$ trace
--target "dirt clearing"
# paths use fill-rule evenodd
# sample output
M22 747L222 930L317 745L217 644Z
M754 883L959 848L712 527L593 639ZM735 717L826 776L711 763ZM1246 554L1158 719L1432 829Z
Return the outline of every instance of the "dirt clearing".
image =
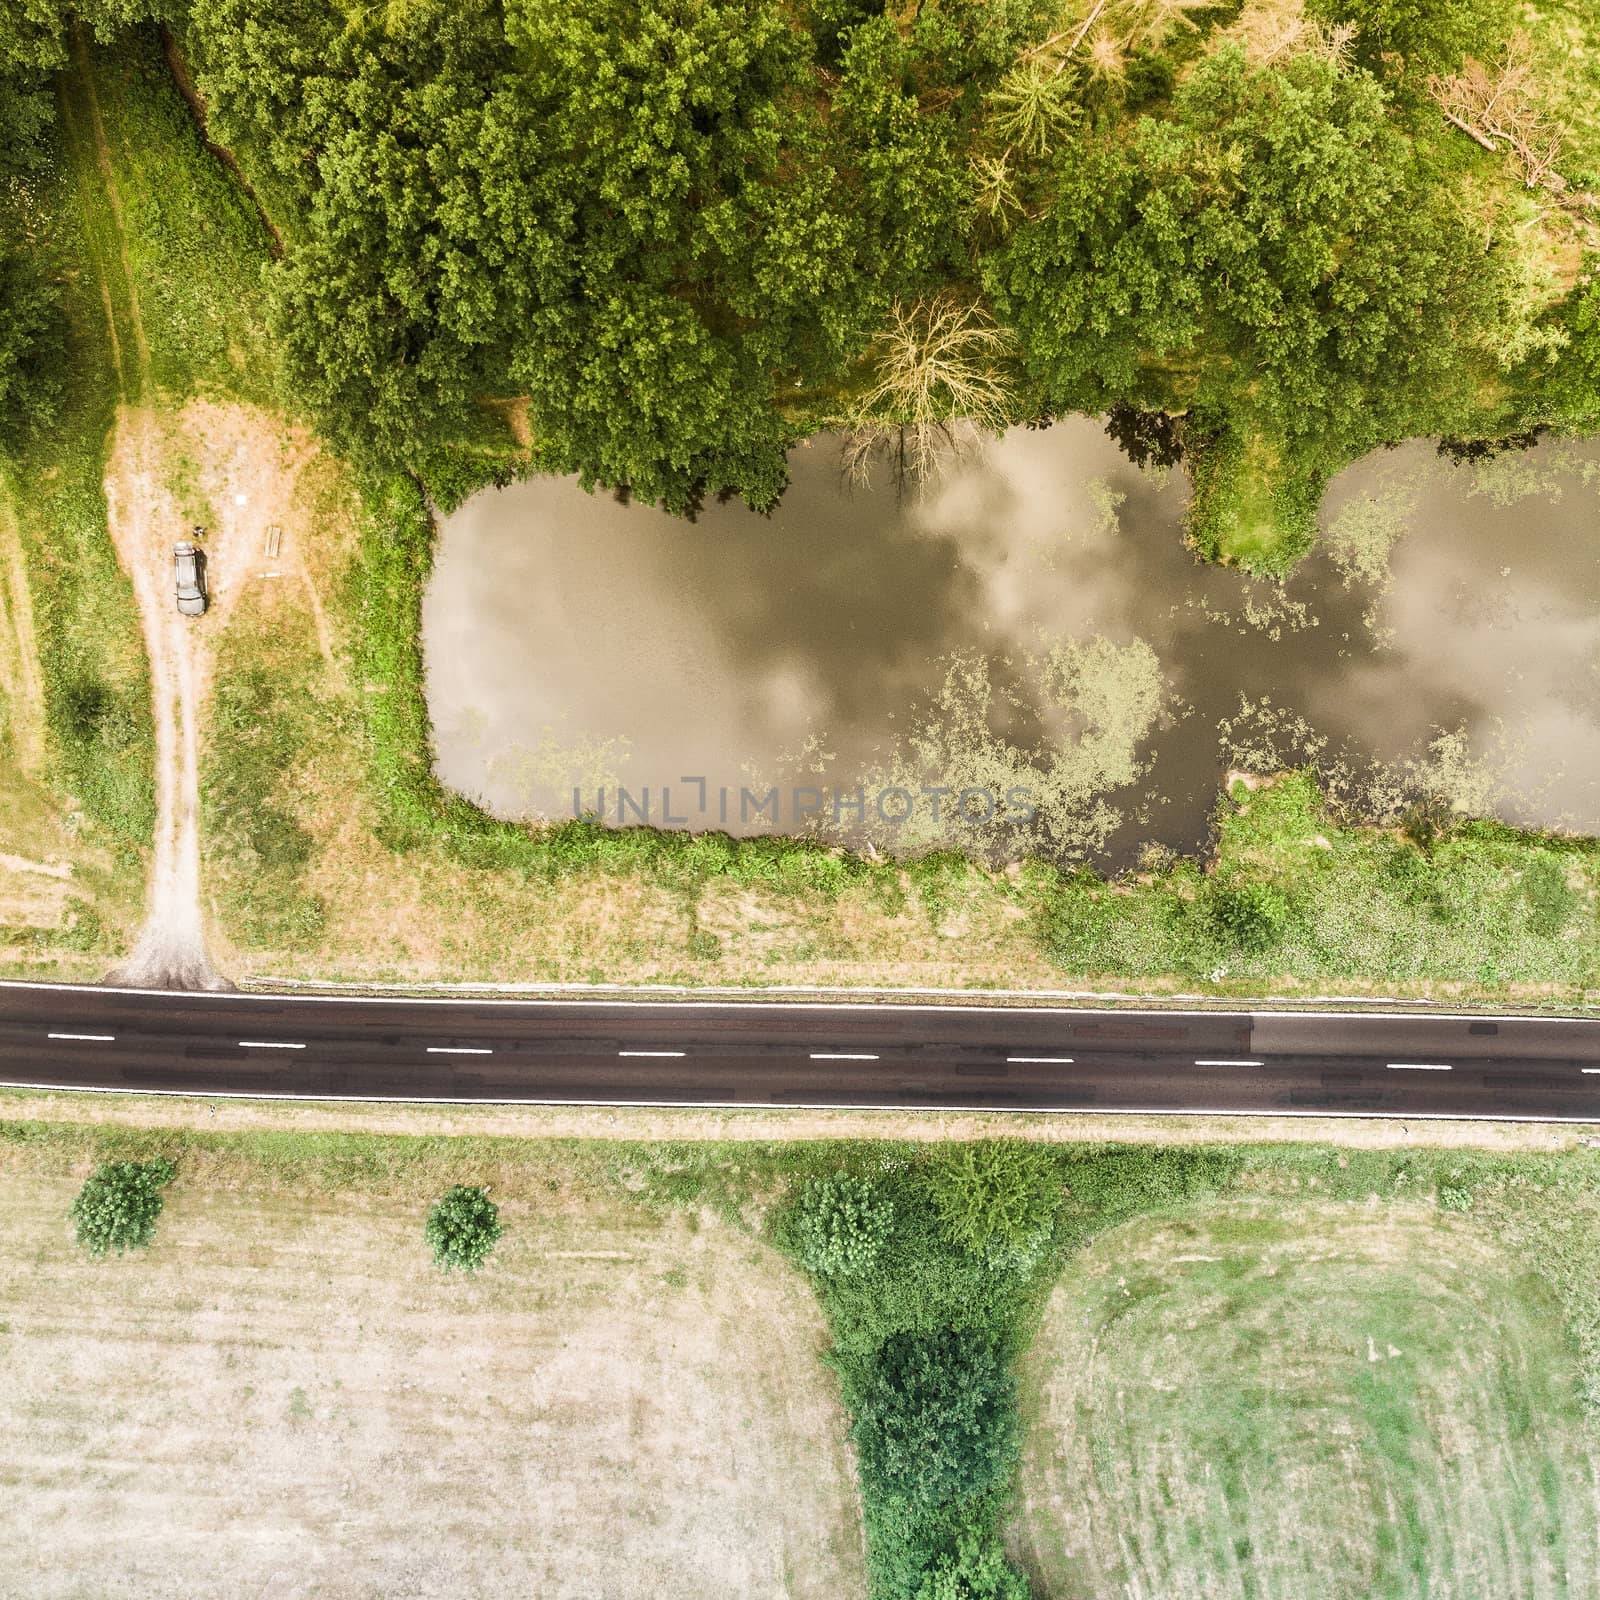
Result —
M66 1217L76 1180L14 1171L0 1174L0 1339L8 1381L0 1390L0 1433L8 1440L8 1512L0 1538L0 1573L34 1600L73 1596L449 1597L480 1595L841 1598L863 1590L859 1521L842 1413L824 1368L822 1321L801 1279L771 1252L709 1218L659 1217L619 1200L504 1199L508 1233L479 1279L444 1279L428 1263L416 1204L370 1195L174 1186L150 1253L95 1264L71 1243Z
M1042 1596L1121 1595L1178 1600L1346 1600L1594 1597L1600 1590L1596 1438L1576 1395L1576 1361L1551 1292L1476 1222L1425 1206L1376 1203L1361 1206L1255 1200L1221 1203L1114 1229L1076 1260L1052 1296L1039 1336L1024 1364L1024 1414L1030 1416L1013 1541Z
M146 408L123 409L106 475L108 525L136 595L151 672L156 750L157 819L149 881L146 921L131 956L109 976L112 982L190 989L223 987L206 952L199 905L197 670L187 619L177 612L173 593L172 544L184 529L161 483L159 428L156 416Z
M316 448L302 433L249 406L194 400L176 415L131 407L121 411L106 479L108 521L121 560L133 583L151 668L157 752L157 818L146 924L131 957L110 976L113 982L181 988L220 988L224 984L207 951L201 905L199 806L199 723L211 677L214 642L243 591L252 583L286 580L305 586L325 655L331 653L319 600L305 573L299 539L290 534L296 479ZM177 538L198 537L206 553L211 607L200 619L180 616L174 600L172 547Z

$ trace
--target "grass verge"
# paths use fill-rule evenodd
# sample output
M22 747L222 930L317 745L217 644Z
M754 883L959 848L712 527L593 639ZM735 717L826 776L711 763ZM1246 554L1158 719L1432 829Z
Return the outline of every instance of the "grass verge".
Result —
M13 887L7 894L4 962L17 971L85 975L123 945L138 915L143 893L143 862L154 822L153 741L148 674L130 590L109 537L102 481L119 380L118 308L99 268L104 247L92 142L83 108L70 75L64 76L55 157L37 189L30 224L61 279L66 341L61 408L53 424L0 458L0 530L14 557L8 568L7 618L15 669L7 686L4 847L21 858L71 868L63 889L29 905Z
M1039 933L1054 960L1067 971L1135 978L1167 974L1214 975L1217 990L1285 992L1331 982L1351 988L1383 980L1396 989L1473 997L1515 993L1568 1005L1594 1000L1600 990L1600 842L1539 834L1436 814L1415 815L1406 830L1342 825L1327 808L1311 773L1300 770L1249 790L1241 783L1219 809L1216 857L1208 873L1192 861L1107 884L1086 874L1059 878L1041 897Z

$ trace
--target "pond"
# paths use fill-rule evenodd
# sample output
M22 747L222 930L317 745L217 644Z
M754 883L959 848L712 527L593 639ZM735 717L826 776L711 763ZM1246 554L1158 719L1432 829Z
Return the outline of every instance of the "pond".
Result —
M791 488L771 516L715 502L687 521L549 476L478 495L444 522L422 618L440 778L504 818L562 818L587 809L609 820L747 833L809 831L893 850L950 842L998 859L1030 850L1118 866L1152 845L1191 852L1203 845L1224 773L1314 759L1340 799L1372 816L1390 816L1421 796L1522 824L1600 831L1600 443L1554 443L1474 464L1450 463L1421 441L1366 458L1330 487L1318 551L1284 587L1199 564L1180 542L1186 475L1136 469L1090 418L1015 431L956 460L932 489L901 495L890 481L851 487L841 473L839 441L823 435L793 452Z

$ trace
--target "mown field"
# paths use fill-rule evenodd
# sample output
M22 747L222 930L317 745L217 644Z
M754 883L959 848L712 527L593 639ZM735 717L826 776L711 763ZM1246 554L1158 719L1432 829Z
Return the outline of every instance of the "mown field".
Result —
M1377 1600L1381 1597L1588 1596L1600 1593L1600 1441L1579 1400L1576 1359L1550 1286L1477 1221L1416 1203L1331 1204L1286 1197L1230 1201L1130 1223L1102 1237L1067 1267L1022 1367L1028 1428L1012 1542L1042 1597L1130 1594L1184 1600Z
M65 1216L90 1144L10 1138L0 1148L0 1333L6 1376L0 1395L8 1511L0 1537L0 1590L32 1596L465 1596L486 1594L834 1597L861 1592L861 1537L842 1409L820 1355L823 1324L801 1277L767 1246L710 1215L644 1205L561 1145L502 1145L493 1153L440 1141L396 1161L393 1141L243 1141L185 1148L154 1246L135 1257L93 1261L75 1246ZM477 1278L441 1277L427 1257L421 1217L437 1190L454 1180L491 1182L508 1232Z

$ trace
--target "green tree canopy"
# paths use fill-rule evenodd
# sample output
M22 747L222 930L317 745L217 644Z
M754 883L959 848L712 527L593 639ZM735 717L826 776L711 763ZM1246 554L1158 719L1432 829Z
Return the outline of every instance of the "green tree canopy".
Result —
M447 1190L431 1209L426 1220L424 1232L435 1262L442 1270L458 1269L471 1273L483 1264L505 1230L498 1222L498 1209L484 1188L458 1185Z
M871 1478L878 1491L926 1508L996 1489L1008 1479L1017 1455L1013 1383L993 1340L975 1330L947 1328L928 1336L897 1334L882 1345L857 1408L854 1431L863 1479Z
M1060 1198L1061 1184L1049 1152L1018 1141L991 1140L962 1145L931 1163L927 1183L930 1200L948 1238L965 1249L980 1254L995 1244L1016 1249L1041 1241L1049 1232Z
M1168 115L1142 117L1128 139L1088 134L1058 154L1048 210L1021 226L988 265L996 305L1020 332L1025 363L1050 409L1100 409L1117 400L1244 420L1287 438L1312 436L1357 449L1405 430L1406 408L1439 403L1438 384L1464 362L1504 307L1500 267L1388 114L1384 92L1371 76L1310 53L1261 70L1231 46L1201 60L1174 96Z
M1358 29L1356 46L1360 59L1369 64L1382 66L1384 57L1399 58L1397 65L1418 75L1455 69L1468 54L1484 60L1506 41L1515 11L1502 0L1314 0L1311 9L1329 20L1354 23Z
M918 1588L915 1600L1032 1600L1028 1582L1008 1561L998 1538L974 1530L962 1534L955 1550L941 1556Z
M163 1204L162 1189L171 1182L176 1172L170 1160L159 1158L145 1162L124 1161L101 1164L85 1182L70 1210L78 1240L94 1257L150 1245Z
M617 484L681 510L702 493L736 490L757 506L770 504L786 482L785 450L795 436L774 395L837 371L865 312L860 219L840 195L810 77L809 41L767 0L605 0L578 8L548 0L421 0L347 25L304 0L225 0L194 15L199 71L221 134L265 144L305 212L273 293L289 374L337 440L397 461L415 454L476 393L527 390L541 466Z
M0 255L0 445L5 445L51 420L59 400L63 319L58 288L44 277L39 261L30 252L16 250Z
M797 1252L803 1263L812 1271L826 1277L853 1276L868 1272L876 1261L892 1223L894 1207L879 1193L870 1179L841 1172L831 1177L814 1180L803 1190L795 1206L794 1230Z

